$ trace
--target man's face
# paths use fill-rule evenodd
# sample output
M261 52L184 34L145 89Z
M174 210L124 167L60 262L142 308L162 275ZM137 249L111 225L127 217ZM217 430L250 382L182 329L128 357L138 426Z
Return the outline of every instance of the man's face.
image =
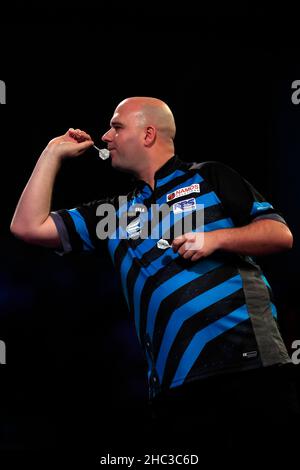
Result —
M107 146L110 151L112 165L113 167L122 171L134 173L138 172L143 156L143 150L144 128L141 124L140 116L138 111L131 108L128 104L124 104L117 107L112 118L110 123L111 127L102 137L102 140L107 143Z

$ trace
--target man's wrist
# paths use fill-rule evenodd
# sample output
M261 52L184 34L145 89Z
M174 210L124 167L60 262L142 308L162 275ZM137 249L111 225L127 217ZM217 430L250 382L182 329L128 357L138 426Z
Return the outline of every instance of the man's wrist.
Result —
M60 166L63 159L63 155L54 148L47 146L42 153L42 155L45 159L50 160L54 162L58 165Z
M222 250L228 250L229 248L229 242L231 238L231 230L233 229L220 229L215 231L217 249Z

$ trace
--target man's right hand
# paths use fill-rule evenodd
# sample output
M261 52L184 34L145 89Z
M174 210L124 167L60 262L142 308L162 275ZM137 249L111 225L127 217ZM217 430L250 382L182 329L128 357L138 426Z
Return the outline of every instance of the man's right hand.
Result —
M55 138L50 141L47 146L46 150L53 152L60 158L69 158L78 156L84 153L87 149L91 147L94 143L89 134L79 129L70 128L64 135Z

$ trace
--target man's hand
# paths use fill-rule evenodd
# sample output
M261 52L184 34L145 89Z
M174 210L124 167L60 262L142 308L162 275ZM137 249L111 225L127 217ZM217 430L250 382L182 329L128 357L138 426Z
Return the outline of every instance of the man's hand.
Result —
M51 140L42 153L26 186L21 196L11 223L11 230L14 235L28 242L58 248L61 242L55 225L50 215L52 194L54 182L57 174L60 168L62 159L66 157L75 157L82 154L86 150L94 144L91 138L87 133L78 130L70 129L63 135L55 138Z
M187 233L174 239L172 243L172 247L174 252L178 252L183 258L187 259L191 259L191 261L196 261L201 258L208 256L219 248L219 239L217 231L211 232L193 232Z
M50 141L46 148L47 151L53 152L58 156L62 158L69 157L75 157L80 155L83 153L94 144L89 134L79 129L73 130L75 129L71 128L63 135L55 138Z
M226 229L220 229L209 232L194 232L188 233L174 239L172 245L173 250L185 258L194 261L207 256L218 250L230 252L248 256L261 256L286 250L292 248L293 242L293 236L288 227L280 221L268 219L258 219L245 226Z

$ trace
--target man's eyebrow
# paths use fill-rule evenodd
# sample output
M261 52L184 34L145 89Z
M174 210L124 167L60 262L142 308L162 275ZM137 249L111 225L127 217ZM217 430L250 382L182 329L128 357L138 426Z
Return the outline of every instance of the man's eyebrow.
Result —
M113 126L118 125L122 126L123 124L119 121L115 120L111 120L110 125Z

